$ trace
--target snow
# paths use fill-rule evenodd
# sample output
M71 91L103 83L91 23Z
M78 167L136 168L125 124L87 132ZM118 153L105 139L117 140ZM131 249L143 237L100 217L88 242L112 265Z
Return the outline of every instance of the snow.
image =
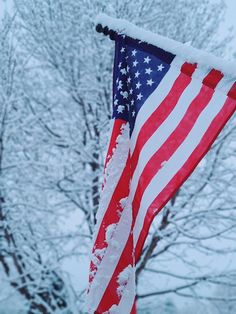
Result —
M103 249L96 249L92 255L92 260L95 266L98 266L100 264L101 260L103 257L105 253L106 248L101 248Z
M129 136L129 124L124 124L121 128L121 134L117 138L117 143L116 147L113 152L113 156L108 162L106 167L104 177L105 175L104 181L106 182L101 198L98 211L96 216L97 220L97 226L94 235L94 239L96 239L100 224L102 220L109 203L119 179L125 166L129 151L129 146L128 142Z
M120 200L120 203L123 209L124 208L128 205L128 197L127 197L125 198L124 198Z
M118 295L121 296L123 295L124 291L125 288L128 282L129 278L132 274L133 269L131 265L129 265L119 274L117 282L118 282L119 286L117 290Z
M135 269L131 266L133 265L128 265L119 275L117 281L119 285L117 289L117 294L118 292L119 297L122 297L118 305L114 304L113 304L109 310L104 313L105 314L127 314L131 312L131 308L132 308L135 296Z
M110 310L104 313L105 314L119 314L118 310L118 306L116 305L111 305L113 306L109 309Z
M130 265L128 267L123 270L120 274L118 279L118 283L120 284L118 291L122 296L117 309L117 313L130 313L135 299L135 291L136 293L135 284L135 268Z
M107 26L108 28L113 30L120 34L123 34L128 36L158 47L180 57L185 59L187 62L198 63L202 67L213 68L222 72L226 75L233 79L236 79L236 62L227 61L213 55L213 54L199 50L189 45L189 42L185 44L174 40L143 29L123 19L119 19L113 18L105 14L99 14L96 19L96 23L99 24L100 23L103 27Z
M113 236L115 229L117 225L117 224L114 223L114 224L109 225L106 229L106 234L105 239L106 237L106 242L107 244L112 243L111 240Z
M130 206L130 202L124 198L121 205L125 205L122 212L119 223L115 229L112 235L112 242L117 241L118 245L113 246L113 244L107 246L105 254L97 270L96 275L93 280L90 287L89 294L89 298L88 303L89 313L93 313L97 307L110 280L111 275L114 273L117 264L119 260L126 243L129 236L132 224L132 212ZM129 283L133 286L133 277L135 276L130 276L127 287ZM120 276L121 283L124 283L125 274ZM124 285L121 285L120 292L121 294L123 291ZM132 289L128 288L127 292L132 292ZM97 289L99 284L100 289ZM123 313L121 310L119 313Z

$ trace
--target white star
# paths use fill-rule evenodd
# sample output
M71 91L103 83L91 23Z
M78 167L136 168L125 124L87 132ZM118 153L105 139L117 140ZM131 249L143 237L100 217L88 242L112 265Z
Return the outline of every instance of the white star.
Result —
M128 97L128 92L127 91L123 91L125 92L121 93L124 99L127 99Z
M132 52L132 56L135 56L137 52L137 50L135 48Z
M127 74L127 72L125 68L121 69L120 71L123 75Z
M131 82L131 78L130 75L127 79L127 83L130 83Z
M133 93L133 89L131 87L130 91L130 95L134 94Z
M148 55L145 59L144 57L144 63L150 64L149 63L151 60Z
M158 71L162 71L164 68L163 64L162 64L158 66Z
M119 105L117 108L117 112L119 113L123 113L123 111L125 108L125 106L123 105Z
M134 100L131 100L131 106L135 105L134 104Z
M126 69L127 71L128 73L130 68L128 65Z
M118 104L118 99L114 100L114 105L117 106Z
M119 79L118 90L122 89L123 85L122 81L120 80Z
M123 46L120 51L121 53L125 52L125 48Z
M155 82L151 79L149 80L147 80L147 85L152 86L152 84Z
M136 59L133 63L133 67L136 67L138 63L138 61Z
M117 78L116 81L117 85L119 81L119 78Z
M149 74L150 75L152 71L152 69L150 68L146 68L145 70L145 74Z
M140 72L138 70L135 74L135 78L138 78L140 74Z
M142 84L139 82L136 84L136 89L139 89Z
M143 96L140 92L137 96L137 100L141 100Z
M118 66L120 69L122 65L122 62L120 62Z
M135 111L132 111L132 117L136 116L135 115Z

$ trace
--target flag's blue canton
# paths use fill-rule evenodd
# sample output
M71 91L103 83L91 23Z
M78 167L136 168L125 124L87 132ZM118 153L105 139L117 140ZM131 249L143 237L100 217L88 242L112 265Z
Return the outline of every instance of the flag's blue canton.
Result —
M137 113L151 93L155 90L169 69L170 67L170 63L174 56L172 58L168 58L170 54L167 51L168 57L163 59L163 49L161 52L161 56L156 53L155 54L151 53L145 49L141 49L141 45L137 41L136 45L130 45L128 41L123 39L116 43L116 54L114 67L113 88L113 117L129 121L131 133L133 129Z

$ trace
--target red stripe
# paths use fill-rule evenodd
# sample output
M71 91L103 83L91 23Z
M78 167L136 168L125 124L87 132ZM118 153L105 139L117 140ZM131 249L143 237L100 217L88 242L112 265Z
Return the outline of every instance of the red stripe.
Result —
M93 251L97 248L105 247L107 245L104 245L106 229L110 224L116 223L118 222L120 218L120 214L119 214L123 209L120 204L120 200L128 196L129 192L129 184L127 184L130 180L130 158L128 157L126 164L119 181L112 196L112 198L102 220L97 238L95 242L95 245Z
M186 162L180 170L176 174L168 184L156 198L150 206L146 215L144 225L137 244L135 253L136 261L140 258L141 252L151 224L155 216L175 194L179 188L183 183L191 174L194 170L198 164L208 151L218 135L225 125L236 109L236 101L228 97L223 107L211 123L209 127L200 142Z
M113 155L114 149L115 149L117 144L117 140L118 136L122 133L122 126L126 124L127 122L123 120L119 119L115 119L113 124L113 128L111 134L111 136L108 148L107 154L105 159L104 170L104 174L108 163L111 159ZM102 185L102 189L103 191L106 181L105 183L105 178L104 181Z
M191 77L181 72L176 80L173 85L169 93L166 97L162 102L152 114L145 122L140 131L137 139L134 151L132 155L132 173L136 167L138 161L140 150L141 152L142 148L152 135L160 126L163 122L169 115L176 105L180 97L184 91L191 81ZM183 65L184 71L187 71L187 64Z
M181 70L181 72L184 73L189 76L193 76L192 75L194 72L197 66L196 62L195 64L194 64L186 62L182 65Z
M136 299L133 304L133 306L130 314L136 314L137 310L136 309Z
M104 214L101 224L100 223L98 234L93 248L92 253L97 249L105 248L107 245L105 241L106 230L107 226L114 223L118 223L120 217L118 212L123 210L120 204L120 200L128 195L129 191L129 186L127 183L130 179L130 157L128 157L125 167L122 172L120 179L114 191L110 202ZM109 147L108 152L113 155L113 151L117 144L117 139L121 132L121 127L126 124L126 121L117 119L114 124L110 143ZM96 271L96 267L91 260L90 267L90 271ZM92 282L93 278L91 275L89 278L89 282Z
M130 166L130 162L128 157L125 167L122 172L120 179L113 193L111 200L105 213L102 222L101 221L99 232L94 246L93 251L98 247L104 247L106 227L113 223L115 223L119 220L119 216L117 215L117 210L123 210L122 209L119 202L123 198L127 196L129 189L127 183L130 177L129 170ZM116 119L114 124L111 138L108 150L107 158L108 160L112 157L117 144L117 140L118 136L122 133L121 127L127 123L125 120ZM107 166L107 161L106 164Z
M236 81L232 86L229 92L228 91L228 96L234 99L235 101L236 99Z
M130 155L127 160L126 165L123 171L120 179L113 194L111 201L105 214L102 222L100 225L99 233L97 238L95 244L93 251L98 247L106 247L105 239L105 235L107 226L113 223L118 223L120 217L117 213L123 210L120 204L120 200L128 196L129 192L130 172ZM120 272L130 264L133 265L133 259L132 255L133 249L133 238L130 238L126 245L126 252L129 252L126 258L119 261L109 283L108 287L106 289L97 309L96 313L103 313L109 310L112 305L119 304L120 298L116 292L116 290L118 287L117 279ZM108 149L108 158L112 151L110 148L110 152ZM111 140L111 142L116 143L116 138ZM117 126L113 129L119 130L119 126Z
M161 168L163 162L169 160L170 158L186 138L194 125L197 119L201 113L210 101L214 93L214 90L208 87L203 85L199 93L191 103L183 118L179 124L176 128L164 143L154 154L150 159L146 165L140 177L135 194L133 204L134 218L138 213L138 212L143 194L146 188L149 184L152 179Z
M129 265L133 265L133 254L132 254L134 246L133 245L133 238L134 237L130 236L127 241L124 249L117 265L109 283L104 293L99 305L97 309L97 311L103 313L107 311L111 308L111 306L115 304L118 305L120 300L120 298L117 293L118 284L117 279L118 279L118 275Z
M104 168L106 168L107 164L111 158L113 154L113 151L117 144L117 140L118 136L122 133L122 125L125 125L127 122L123 120L119 119L115 119L113 126L112 132L108 149L105 161L105 165Z
M215 88L220 80L223 78L223 73L217 70L214 69L210 71L208 75L204 78L203 83L205 85L213 89L215 89Z

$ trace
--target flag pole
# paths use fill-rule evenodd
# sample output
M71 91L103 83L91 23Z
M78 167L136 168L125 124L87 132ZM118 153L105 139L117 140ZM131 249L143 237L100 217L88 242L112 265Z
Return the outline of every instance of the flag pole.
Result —
M110 36L108 37L112 40L116 40L115 39L117 32L113 30L108 28L107 26L103 27L102 24L98 23L96 26L96 30L98 33L102 33L106 36Z

